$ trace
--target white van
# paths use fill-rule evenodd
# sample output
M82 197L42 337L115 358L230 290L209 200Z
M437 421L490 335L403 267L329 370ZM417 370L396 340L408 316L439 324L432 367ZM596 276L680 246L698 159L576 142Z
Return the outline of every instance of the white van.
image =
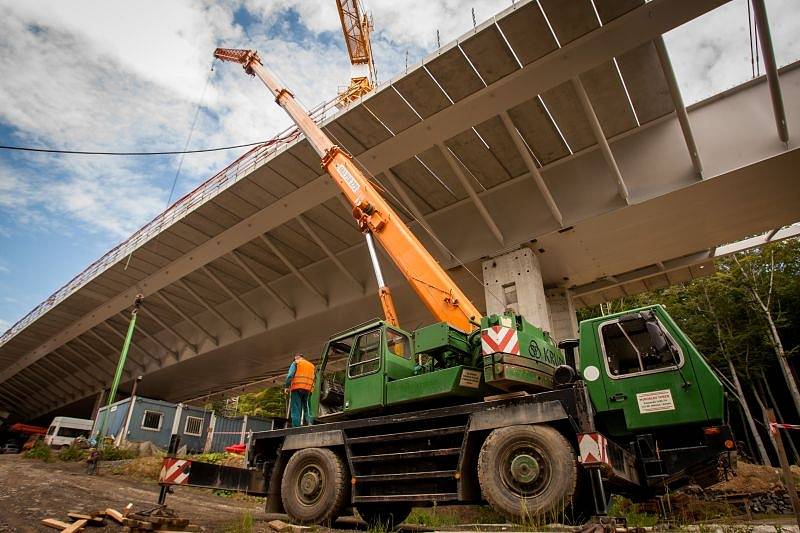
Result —
M93 426L93 421L91 420L60 416L54 418L49 428L45 437L45 444L54 447L58 447L69 446L77 436L89 437Z

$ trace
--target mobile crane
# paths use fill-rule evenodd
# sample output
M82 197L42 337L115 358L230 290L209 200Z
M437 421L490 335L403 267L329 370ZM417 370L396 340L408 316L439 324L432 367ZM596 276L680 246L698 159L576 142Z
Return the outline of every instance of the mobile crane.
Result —
M400 524L414 505L477 503L485 501L512 520L559 518L568 508L576 518L605 512L610 491L642 500L691 482L706 486L719 480L719 467L732 465L736 448L726 421L723 387L705 360L661 305L651 306L581 322L579 338L555 343L549 334L511 311L483 317L343 150L332 143L287 90L264 67L255 50L216 49L215 58L240 63L248 74L257 76L296 123L353 209L353 214L370 247L386 320L372 320L331 337L317 369L311 409L316 413L315 425L253 433L247 452L247 470L183 461L182 484L236 489L267 496L267 511L282 512L302 523L331 522L352 505L368 523ZM438 322L412 332L401 330L390 294L382 279L372 243L374 235ZM176 468L172 457L166 459L162 484L174 483ZM333 362L344 361L343 370Z

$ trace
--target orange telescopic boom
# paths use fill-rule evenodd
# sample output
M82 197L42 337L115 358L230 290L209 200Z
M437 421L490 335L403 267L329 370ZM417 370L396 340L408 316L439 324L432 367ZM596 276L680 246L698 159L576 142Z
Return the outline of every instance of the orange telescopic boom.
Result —
M349 155L329 139L287 89L281 86L273 75L265 69L256 51L218 48L213 55L220 60L240 63L248 74L257 76L275 97L276 101L290 116L321 158L322 166L338 185L353 208L353 213L361 231L367 235L370 252L378 279L380 300L388 322L397 324L397 317L388 287L384 285L370 239L374 235L433 315L438 319L466 332L471 331L481 314L450 277L355 165Z

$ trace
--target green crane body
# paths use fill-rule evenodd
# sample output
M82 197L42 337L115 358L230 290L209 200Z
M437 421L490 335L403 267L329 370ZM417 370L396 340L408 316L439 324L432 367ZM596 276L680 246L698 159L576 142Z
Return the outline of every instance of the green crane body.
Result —
M357 418L380 412L400 412L428 407L476 401L488 396L519 391L531 393L553 389L556 369L565 365L565 356L548 333L511 312L482 317L480 329L468 334L441 322L408 332L377 319L336 335L328 343L318 368L311 408L320 422L345 418ZM607 434L618 437L669 426L717 424L723 420L724 396L722 385L700 353L660 304L584 321L580 324L579 358L574 367L585 383L599 423ZM490 334L515 336L516 342L506 344L507 351L494 351L485 341Z

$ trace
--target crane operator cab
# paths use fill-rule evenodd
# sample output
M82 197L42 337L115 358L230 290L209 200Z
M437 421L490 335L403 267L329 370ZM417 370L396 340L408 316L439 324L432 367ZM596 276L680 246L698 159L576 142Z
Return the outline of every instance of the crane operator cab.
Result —
M479 328L464 332L446 322L439 322L418 329L410 333L381 320L373 320L336 335L328 341L317 371L311 409L320 422L345 417L352 413L383 410L399 405L417 404L421 408L475 401L493 393L546 390L552 389L552 371L565 360L549 335L512 312L482 317Z
M470 336L442 322L427 326L410 333L381 320L374 320L338 334L329 340L318 368L311 408L320 422L335 420L353 413L381 410L390 406L430 402L434 400L461 403L466 399L480 399L486 391L482 378L479 357L475 355L474 340L470 341Z

